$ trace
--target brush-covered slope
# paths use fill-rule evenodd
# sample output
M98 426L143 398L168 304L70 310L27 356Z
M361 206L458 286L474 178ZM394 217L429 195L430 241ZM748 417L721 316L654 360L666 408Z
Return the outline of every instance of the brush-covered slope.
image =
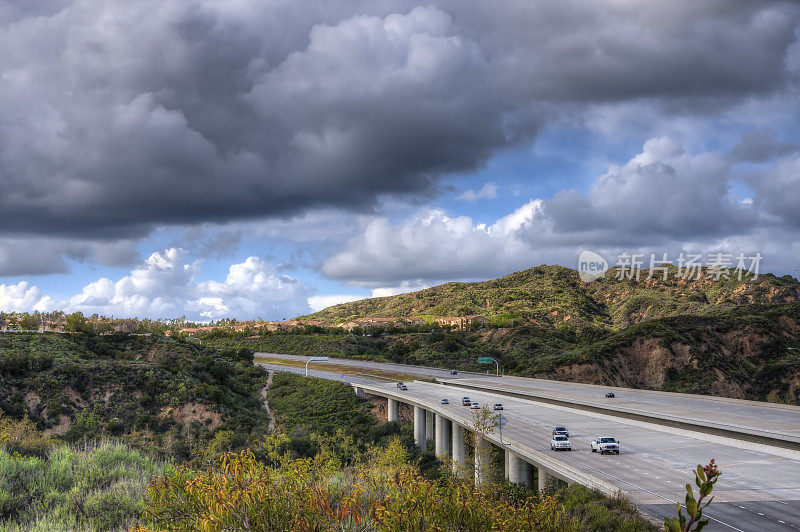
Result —
M613 269L602 279L587 283L580 281L577 271L559 266L538 266L490 281L470 283L448 283L420 291L394 296L367 299L333 306L305 317L334 324L358 317L394 316L419 316L426 317L480 315L487 317L497 324L529 322L583 322L616 329L651 319L682 315L707 316L748 304L775 304L800 302L800 283L790 276L778 277L770 274L739 280L735 277L719 280L705 279L692 281L676 278L674 267L666 281L658 278L647 279L647 271L642 272L639 280L616 280Z
M268 420L259 400L259 391L266 382L266 371L252 364L252 352L244 350L220 350L192 345L160 336L13 333L0 335L0 414L18 419L27 417L46 433L73 442L107 436L132 441L136 446L184 459L192 447L205 445L217 432L225 430L237 438L246 438L261 427L265 432Z

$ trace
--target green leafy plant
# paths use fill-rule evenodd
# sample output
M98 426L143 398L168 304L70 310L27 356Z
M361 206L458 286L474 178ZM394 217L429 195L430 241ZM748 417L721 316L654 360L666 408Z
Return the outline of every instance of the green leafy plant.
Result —
M710 519L702 519L702 512L712 502L713 497L706 499L711 493L720 473L713 458L709 463L705 466L698 465L695 473L695 482L699 490L699 497L695 498L691 484L686 484L687 495L685 499L686 515L682 512L681 505L677 503L677 518L665 519L664 526L665 532L680 532L701 531L708 523Z

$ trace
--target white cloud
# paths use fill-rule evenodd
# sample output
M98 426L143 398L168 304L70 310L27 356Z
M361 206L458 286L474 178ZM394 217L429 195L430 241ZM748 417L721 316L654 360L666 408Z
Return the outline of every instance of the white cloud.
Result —
M471 189L466 191L457 197L457 199L472 202L482 199L492 199L496 198L498 189L497 185L491 182L487 182L479 191L475 191Z
M208 281L200 283L195 290L201 296L189 303L190 307L196 309L203 318L215 319L227 316L233 316L250 318L260 315L266 318L289 318L305 313L309 310L307 299L311 292L299 279L279 273L274 266L256 257L250 257L242 263L231 265L225 282Z
M530 265L538 257L528 243L517 238L519 231L542 223L541 201L533 200L489 226L478 224L469 216L450 217L440 210L423 210L409 220L393 225L385 218L378 217L366 226L362 234L350 240L343 250L329 258L322 266L322 272L329 277L372 288L385 289L381 294L389 294L389 289L406 291L401 283L406 281L418 286L426 284L423 280L445 280L482 277L488 273L500 273Z
M469 217L449 217L443 210L429 209L396 224L379 216L323 263L322 272L328 277L372 289L382 295L407 291L404 287L429 285L439 281L485 279L544 263L574 266L582 249L594 250L611 259L622 253L668 253L675 257L680 251L743 253L761 252L765 257L763 271L788 272L796 257L784 243L798 240L798 212L796 205L798 184L797 157L780 158L772 165L746 177L755 195L749 202L737 201L729 191L734 180L741 179L727 155L710 152L690 154L677 139L663 137L647 140L641 152L622 165L611 165L585 195L573 190L560 192L551 200L534 199L489 225L478 223Z
M22 281L16 284L0 284L0 309L4 312L30 312L34 311L45 312L50 311L56 308L57 302L52 298L48 296L43 296L40 290L37 286L32 286L26 281Z
M359 300L365 298L365 296L358 295L339 294L335 295L326 295L312 296L308 298L308 303L312 311L317 312L331 306Z
M117 281L105 278L90 283L67 301L58 303L51 297L42 295L40 289L23 281L15 285L0 285L3 311L41 311L59 308L69 312L80 311L84 313L121 317L136 316L142 318L172 318L185 315L192 320L204 321L226 317L250 319L260 316L266 319L281 319L309 312L308 299L313 290L295 278L281 273L275 266L257 257L249 257L244 262L231 265L224 281L197 281L202 265L201 261L187 262L188 252L180 248L171 248L163 251L152 253L145 262Z

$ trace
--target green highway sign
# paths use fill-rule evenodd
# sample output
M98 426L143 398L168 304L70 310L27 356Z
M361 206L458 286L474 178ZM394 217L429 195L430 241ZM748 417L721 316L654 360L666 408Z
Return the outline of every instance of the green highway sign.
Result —
M479 357L478 359L478 363L483 363L481 364L488 363L493 363L494 361L495 360L491 357Z

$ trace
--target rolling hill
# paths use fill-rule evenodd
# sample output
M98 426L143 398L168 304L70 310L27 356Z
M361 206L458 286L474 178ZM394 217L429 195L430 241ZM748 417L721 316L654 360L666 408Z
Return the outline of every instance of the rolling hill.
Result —
M587 283L580 281L577 271L565 267L542 265L492 280L470 283L453 282L414 292L392 296L367 299L333 306L301 318L318 320L332 325L358 317L396 316L433 318L447 316L483 315L497 324L510 323L521 324L525 323L590 325L617 330L652 319L683 315L711 316L747 305L771 305L800 302L800 282L790 276L777 277L769 273L756 278L705 279L692 281L676 278L673 266L666 281L656 277L647 280L647 270L643 270L640 280L616 280L613 269L602 279Z
M576 271L558 266L538 266L491 281L468 283L449 283L412 293L335 305L305 317L333 325L358 317L415 316L434 322L436 317L478 314L489 318L490 326L470 331L389 330L383 334L356 335L334 334L274 334L213 340L218 344L264 351L360 358L475 370L486 369L476 364L479 356L494 356L507 373L580 382L713 395L800 404L800 282L789 276L762 275L757 278L687 280L674 278L674 268L666 281L659 278L648 279L646 270L639 280L617 280L610 271L605 278L587 284L581 281Z

